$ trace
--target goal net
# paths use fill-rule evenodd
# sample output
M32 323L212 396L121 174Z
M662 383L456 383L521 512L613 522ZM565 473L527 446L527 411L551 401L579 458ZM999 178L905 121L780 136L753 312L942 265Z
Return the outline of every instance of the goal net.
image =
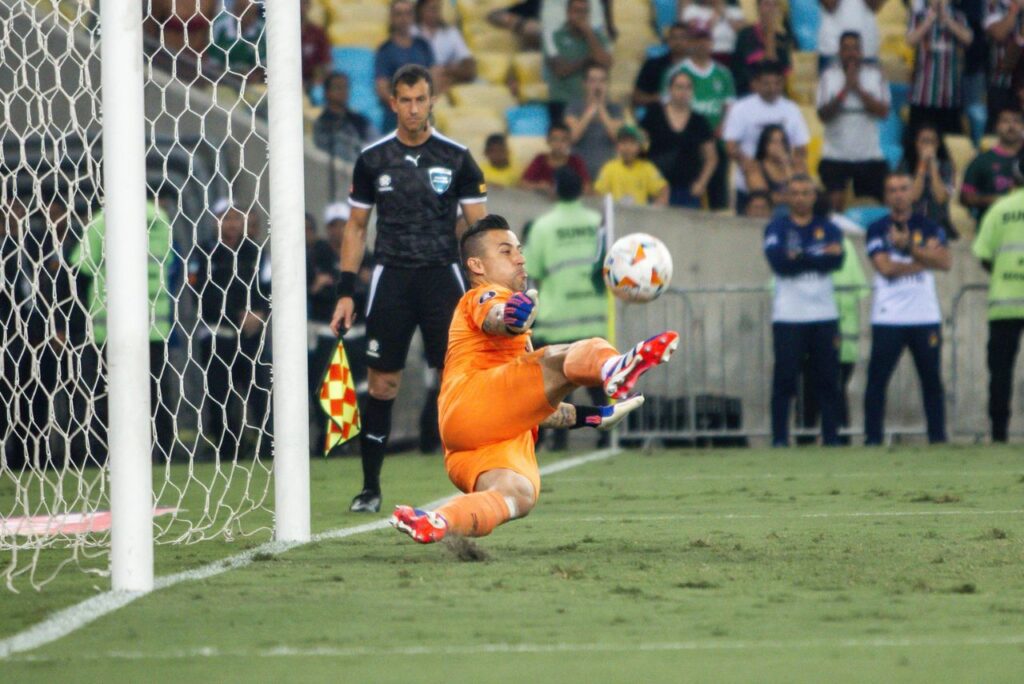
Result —
M148 241L149 354L152 450L132 456L153 461L154 542L177 544L269 534L272 529L270 287L265 23L262 4L245 0L223 3L204 0L143 0L146 162L146 230ZM105 266L105 201L112 189L103 187L99 4L89 0L0 0L0 133L3 155L0 165L0 569L8 589L42 588L67 566L102 575L108 573L111 515L108 454L108 353Z

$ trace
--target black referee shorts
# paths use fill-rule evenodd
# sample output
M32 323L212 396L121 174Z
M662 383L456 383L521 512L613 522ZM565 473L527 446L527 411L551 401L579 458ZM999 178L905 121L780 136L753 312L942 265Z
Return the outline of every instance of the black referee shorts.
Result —
M367 367L384 372L400 371L404 368L411 340L416 328L421 329L428 365L433 368L442 368L447 348L448 332L454 311L465 290L461 272L456 264L445 266L406 269L379 265L373 271L366 313Z

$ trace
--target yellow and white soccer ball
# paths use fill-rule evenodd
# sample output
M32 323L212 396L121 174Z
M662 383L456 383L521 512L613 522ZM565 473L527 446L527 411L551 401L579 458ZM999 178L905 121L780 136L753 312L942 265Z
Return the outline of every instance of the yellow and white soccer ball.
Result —
M671 254L663 242L657 238L645 233L632 233L616 240L606 255L603 266L603 274L605 282L611 292L618 298L628 302L645 303L654 300L669 287L672 275L673 265Z

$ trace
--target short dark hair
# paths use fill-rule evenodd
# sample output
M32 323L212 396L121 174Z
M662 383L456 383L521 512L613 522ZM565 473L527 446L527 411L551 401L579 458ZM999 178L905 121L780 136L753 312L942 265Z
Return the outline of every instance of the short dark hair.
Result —
M756 200L765 200L768 204L769 207L775 207L770 192L766 190L755 190L748 193L746 203L747 208Z
M673 30L677 30L688 31L688 25L684 22L678 20L669 25L665 32L666 36L669 32Z
M400 83L408 86L412 86L421 81L426 81L428 88L428 93L432 96L434 93L434 84L432 76L428 69L418 64L406 64L398 69L393 76L391 82L391 92L392 96L397 96L397 88Z
M1009 113L1019 118L1024 118L1024 112L1017 108L1011 107L1004 107L997 110L995 118L995 122L998 122L1000 118L1003 114Z
M333 81L337 79L342 79L350 83L350 77L345 71L333 71L324 78L323 85L324 92L331 87Z
M570 128L565 122L561 121L556 121L551 123L548 129L546 137L550 137L554 131L562 131L570 134Z
M754 79L764 75L771 75L784 76L784 71L783 67L780 62L773 60L763 60L754 64L751 69L751 78Z
M581 197L583 186L582 180L579 175L569 165L564 165L555 171L554 176L556 191L559 200L566 201L571 201Z
M506 145L507 139L504 133L494 133L487 136L485 140L484 149L487 149L493 145L500 144Z
M504 217L496 214L488 214L474 223L465 231L460 239L460 252L463 265L467 262L469 258L480 256L480 247L481 237L486 233L493 230L510 230L510 226Z
M787 185L791 185L795 183L808 183L814 186L815 182L811 176L805 173L796 173L787 181Z
M854 38L859 42L863 41L860 32L853 30L848 30L841 33L839 40L839 45L844 40L848 38Z
M887 185L890 180L894 178L903 177L912 180L913 178L913 174L905 169L897 168L886 173L883 182L883 189Z

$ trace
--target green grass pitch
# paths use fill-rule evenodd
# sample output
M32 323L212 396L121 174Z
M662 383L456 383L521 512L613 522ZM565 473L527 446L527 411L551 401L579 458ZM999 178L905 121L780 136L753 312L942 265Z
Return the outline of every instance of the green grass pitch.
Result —
M953 447L942 448L745 450L628 452L548 476L535 512L474 543L484 560L463 560L466 550L443 545L420 546L389 528L312 544L278 555L261 555L247 567L155 592L57 641L0 662L0 681L109 681L576 682L693 681L796 682L1020 682L1024 671L1024 465L1019 448ZM54 611L93 595L106 581L67 568L43 592L0 593L0 639L17 633ZM313 461L312 478L315 532L360 524L369 518L344 512L357 480L357 460ZM425 502L452 493L438 457L398 456L385 463L385 505ZM158 576L200 566L265 541L266 537L230 544L217 542L157 549Z

